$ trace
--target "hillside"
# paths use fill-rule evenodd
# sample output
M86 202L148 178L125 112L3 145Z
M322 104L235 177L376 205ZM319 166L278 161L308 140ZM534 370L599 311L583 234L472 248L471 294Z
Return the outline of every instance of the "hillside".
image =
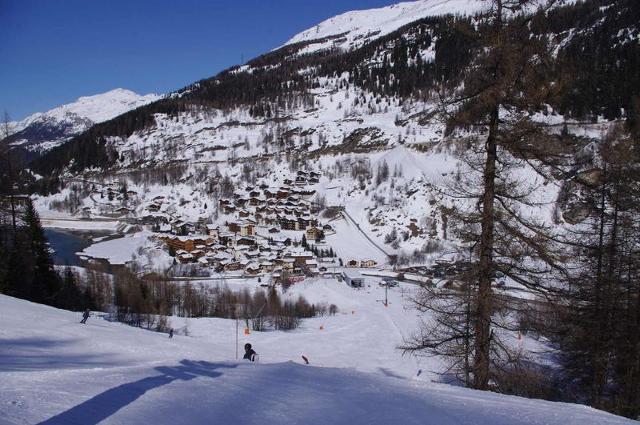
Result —
M83 424L92 423L119 424L144 423L167 424L220 422L243 424L388 424L392 423L419 424L563 424L626 424L632 421L582 406L525 399L453 387L408 377L385 357L379 357L377 374L374 358L367 359L367 348L360 345L358 336L364 329L361 321L347 325L352 315L337 317L320 337L316 320L293 334L274 332L248 337L260 353L260 364L233 362L233 320L190 319L191 336L177 335L170 340L165 335L108 322L97 316L91 317L86 325L79 325L79 315L0 295L0 404L0 424ZM356 313L371 319L387 314L378 303L362 305ZM309 356L312 363L333 367L306 366L299 364L301 351ZM303 341L312 334L323 341L312 348ZM385 320L372 320L371 327L384 326ZM363 368L362 362L373 368L366 372L355 370Z
M300 155L385 149L398 143L428 145L445 139L444 129L434 113L437 102L436 90L441 80L455 87L471 61L475 37L473 17L441 14L477 10L473 2L437 2L424 0L371 11L351 12L319 26L326 29L326 37L318 39L311 34L325 35L325 31L310 29L293 38L289 44L210 78L197 82L159 101L94 127L32 165L40 175L69 168L74 174L83 170L146 168L188 160L219 162L230 158L267 158L288 152ZM637 37L640 8L635 1L595 1L591 0L552 9L545 19L532 20L531 32L552 42L556 63L549 78L563 81L562 88L547 111L559 125L564 122L580 135L593 124L620 118L633 108L633 98L638 95L638 45L632 41ZM351 48L316 49L325 39L334 44L335 32L345 30L357 43ZM370 32L361 22L386 28L376 36L359 38L360 31ZM238 150L251 130L246 138L254 149ZM409 21L413 9L420 11L414 21Z
M331 49L354 50L376 39L386 35L410 23L426 17L444 15L472 15L483 10L488 5L480 0L422 0L410 2L403 2L382 8L347 12L329 19L292 37L285 45L303 43L307 45L304 50L305 53Z
M460 162L469 133L451 134L439 113L437 89L440 80L454 87L468 70L475 38L473 13L480 11L476 2L423 0L367 11L354 11L331 19L292 38L285 46L169 95L164 98L94 126L32 163L32 189L43 194L36 203L44 217L63 214L79 217L118 219L163 228L182 220L194 228L206 222L224 229L230 221L239 219L237 211L223 211L219 204L254 185L291 188L299 172L317 172L319 180L301 185L304 201L343 209L359 226L347 219L333 223L339 231L327 239L345 262L358 253L357 260L373 259L380 264L388 263L389 255L400 257L405 264L449 253L447 214L455 202L445 195L460 176ZM636 71L640 45L631 42L638 34L639 3L625 0L616 2L567 2L531 22L532 34L549 38L556 60L552 77L563 81L562 90L544 110L528 111L535 121L545 124L551 137L563 137L570 155L589 156L589 144L598 140L633 107L640 85ZM578 201L563 195L569 180L584 170L574 167L549 185L545 182L538 197L548 204L535 212L545 222L558 222L575 215L570 206ZM315 49L344 32L347 40L357 40L357 45ZM253 216L266 240L271 220ZM534 180L536 172L525 165L521 173ZM346 244L353 235L372 240ZM322 226L332 220L317 214ZM286 235L300 240L300 232Z

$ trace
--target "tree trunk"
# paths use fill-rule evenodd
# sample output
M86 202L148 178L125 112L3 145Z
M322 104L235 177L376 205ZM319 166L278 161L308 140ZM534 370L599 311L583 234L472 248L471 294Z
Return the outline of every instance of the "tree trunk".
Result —
M497 145L496 135L498 127L499 112L497 106L492 110L488 136L486 142L486 160L484 170L484 189L482 199L481 235L479 246L479 281L477 305L477 318L475 326L474 384L474 388L484 390L488 389L490 362L491 321L492 307L492 284L494 236L494 211Z

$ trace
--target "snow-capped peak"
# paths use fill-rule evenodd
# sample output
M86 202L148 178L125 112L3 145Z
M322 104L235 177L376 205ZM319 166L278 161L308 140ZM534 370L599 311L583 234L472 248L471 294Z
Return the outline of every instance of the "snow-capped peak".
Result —
M338 45L334 42L331 46L346 49L356 48L369 41L392 32L405 25L428 16L432 16L449 14L464 15L474 14L487 7L487 2L480 0L421 0L410 2L404 2L385 7L375 9L351 11L331 18L294 36L285 45L301 42L306 42L332 36L341 35ZM330 46L324 46L324 42L322 46L314 46L314 50L320 50Z
M46 151L63 143L70 138L86 130L95 124L109 120L128 111L152 102L158 100L161 96L154 94L141 95L129 90L119 88L100 94L81 97L75 101L52 109L48 111L33 114L21 121L10 123L9 128L12 139L11 144L21 146L31 151Z
M88 120L94 123L99 123L113 118L127 111L152 102L160 98L160 96L155 94L140 95L132 91L125 89L118 88L107 92L90 96L84 96L71 103L65 104L45 112L39 112L31 115L21 121L13 123L12 128L13 132L17 132L27 127L31 124L37 121L62 121L71 117L77 119Z

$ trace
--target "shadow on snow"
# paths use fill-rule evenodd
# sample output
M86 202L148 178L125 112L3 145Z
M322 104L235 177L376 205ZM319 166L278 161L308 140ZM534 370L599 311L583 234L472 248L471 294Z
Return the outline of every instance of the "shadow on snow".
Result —
M135 401L147 392L177 380L188 381L200 377L216 378L223 375L215 369L226 368L233 368L237 365L218 364L201 361L182 360L178 366L169 367L161 366L154 369L162 374L145 378L109 389L72 408L40 423L41 425L96 424L114 414L119 410Z

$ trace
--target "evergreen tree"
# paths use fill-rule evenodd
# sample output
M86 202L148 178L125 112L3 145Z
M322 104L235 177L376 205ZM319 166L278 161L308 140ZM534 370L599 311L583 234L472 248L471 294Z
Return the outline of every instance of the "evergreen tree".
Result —
M54 269L48 243L39 219L39 216L30 198L28 198L26 204L25 216L26 234L30 252L22 254L30 255L33 263L32 300L36 302L45 303L52 303L54 298L60 287L59 279Z
M567 305L560 316L557 340L561 348L564 370L570 381L576 383L581 398L588 400L590 405L635 418L640 414L640 397L637 386L640 379L640 275L640 227L636 224L640 213L640 158L636 148L637 144L629 134L618 126L602 144L596 156L597 169L589 171L594 178L580 180L578 189L589 208L589 217L573 226L568 243L573 247L571 273L567 281L567 290L563 305Z
M66 267L61 282L61 287L55 297L55 306L61 308L68 310L77 311L83 310L86 308L91 308L92 303L87 301L83 293L79 290L75 275L70 267Z

